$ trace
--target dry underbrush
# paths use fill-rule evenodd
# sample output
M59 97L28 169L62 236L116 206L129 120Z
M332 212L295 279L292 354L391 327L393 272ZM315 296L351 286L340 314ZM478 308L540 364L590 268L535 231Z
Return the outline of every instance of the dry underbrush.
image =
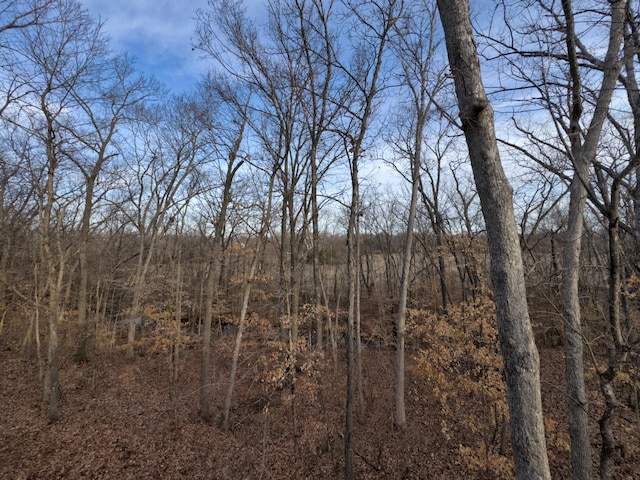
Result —
M204 424L198 417L199 338L180 342L174 370L168 356L175 342L152 341L140 347L145 354L128 364L111 329L99 330L90 363L74 364L71 331L63 342L61 374L61 421L49 425L41 408L39 372L34 349L19 349L25 326L19 318L8 318L0 338L0 479L151 479L158 478L225 479L338 478L342 477L345 374L344 351L340 349L337 366L329 352L316 352L303 341L299 342L296 366L292 371L288 347L268 332L269 324L254 315L244 344L231 416L231 431L225 434L215 425ZM395 350L384 341L365 345L363 357L365 409L357 408L354 441L356 478L400 479L512 478L504 390L490 302L481 299L474 304L453 308L446 315L413 308L410 312L410 340L407 379L407 430L402 433L393 430ZM562 384L562 350L545 348L541 353L549 450L554 478L568 478L568 445ZM222 405L226 388L234 337L216 338L213 357L214 404ZM619 458L619 478L632 478L637 471L638 431L627 432L626 458ZM362 321L391 326L391 315ZM619 433L629 428L628 422L620 420ZM626 408L621 417L632 417L632 411Z

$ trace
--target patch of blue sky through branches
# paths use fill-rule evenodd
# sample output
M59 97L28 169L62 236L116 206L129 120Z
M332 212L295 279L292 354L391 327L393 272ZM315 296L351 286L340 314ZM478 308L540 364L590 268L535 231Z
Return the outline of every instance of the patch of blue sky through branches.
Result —
M201 53L192 49L192 40L196 25L195 14L198 9L207 10L207 0L189 0L182 2L170 0L81 0L82 5L97 19L104 23L103 30L111 39L111 48L115 51L126 52L135 59L137 69L146 75L154 77L172 92L178 94L191 90L208 70L211 64L202 58ZM261 0L250 0L245 3L249 15L264 15L264 10Z

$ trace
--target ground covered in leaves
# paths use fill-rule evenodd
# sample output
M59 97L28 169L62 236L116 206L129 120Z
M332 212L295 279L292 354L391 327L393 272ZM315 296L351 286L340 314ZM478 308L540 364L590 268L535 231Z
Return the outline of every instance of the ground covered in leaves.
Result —
M336 366L330 354L301 348L294 390L283 375L281 346L249 335L243 350L231 417L231 432L223 433L216 424L205 424L198 416L199 388L199 339L181 349L177 384L171 389L166 352L151 348L132 362L125 361L122 349L98 347L87 364L74 363L71 338L63 339L61 370L61 420L50 424L40 402L41 385L35 348L20 349L23 327L16 321L7 323L0 337L0 479L281 479L286 478L319 479L342 478L344 457L345 351L340 349ZM462 348L465 358L446 345L430 345L425 332L425 341L414 345L407 370L407 431L399 432L393 427L395 351L389 345L365 345L363 356L363 408L356 406L353 453L357 479L479 479L512 478L507 428L501 401L493 397L501 388L491 385L491 361L481 368L475 368L484 361L486 344L478 341ZM562 348L541 349L544 401L553 479L569 478ZM628 424L633 418L633 410L621 408L621 453L618 460L617 479L639 478L637 426ZM214 405L223 405L234 338L224 337L215 340L213 360ZM596 430L599 405L596 394L593 398L593 442L597 453L599 441ZM444 341L450 333L433 330Z

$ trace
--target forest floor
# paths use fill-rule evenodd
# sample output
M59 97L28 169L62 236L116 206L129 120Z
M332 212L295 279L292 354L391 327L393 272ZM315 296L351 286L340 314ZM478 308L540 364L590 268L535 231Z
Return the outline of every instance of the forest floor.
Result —
M231 431L227 433L199 419L199 350L195 343L182 349L176 389L169 388L167 353L149 353L127 363L122 350L103 348L86 363L77 365L73 359L70 338L63 341L61 360L61 387L60 420L50 424L42 408L38 361L33 351L22 352L19 345L25 328L9 321L0 335L0 480L53 479L325 479L342 478L344 457L345 364L343 348L336 369L329 353L324 356L308 350L296 374L296 392L280 382L277 349L248 338L242 356L231 416ZM393 429L395 351L391 348L363 348L364 410L356 406L353 442L355 479L488 479L512 477L506 428L487 412L481 396L465 399L463 416L444 407L431 384L412 369L413 356L409 355L407 374L407 428L403 433ZM568 478L568 442L564 393L562 347L541 349L543 398L553 479ZM622 440L615 478L626 480L640 478L639 428L624 425L616 430L631 432ZM213 352L214 405L222 405L226 390L233 340L230 336L216 339ZM592 399L594 466L598 449L597 418L600 413L596 390ZM633 420L633 410L622 410L622 417Z

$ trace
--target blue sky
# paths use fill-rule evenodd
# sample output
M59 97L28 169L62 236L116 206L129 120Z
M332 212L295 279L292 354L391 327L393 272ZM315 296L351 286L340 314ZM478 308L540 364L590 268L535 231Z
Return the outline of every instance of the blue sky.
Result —
M111 38L111 47L117 51L125 51L136 58L137 68L146 74L154 76L175 93L180 93L193 87L197 81L208 69L210 63L202 59L202 52L192 51L191 42L195 28L195 10L207 8L207 0L189 0L182 2L171 0L80 0L93 16L104 21L104 30ZM248 16L254 16L258 11L264 13L263 0L245 0Z
M183 2L172 0L81 0L83 4L93 16L105 22L104 30L111 38L111 47L117 51L125 51L135 57L137 68L146 74L154 76L174 92L179 93L192 87L198 79L208 68L207 62L201 58L200 53L192 50L191 41L195 27L195 9L207 7L207 0L190 0Z

